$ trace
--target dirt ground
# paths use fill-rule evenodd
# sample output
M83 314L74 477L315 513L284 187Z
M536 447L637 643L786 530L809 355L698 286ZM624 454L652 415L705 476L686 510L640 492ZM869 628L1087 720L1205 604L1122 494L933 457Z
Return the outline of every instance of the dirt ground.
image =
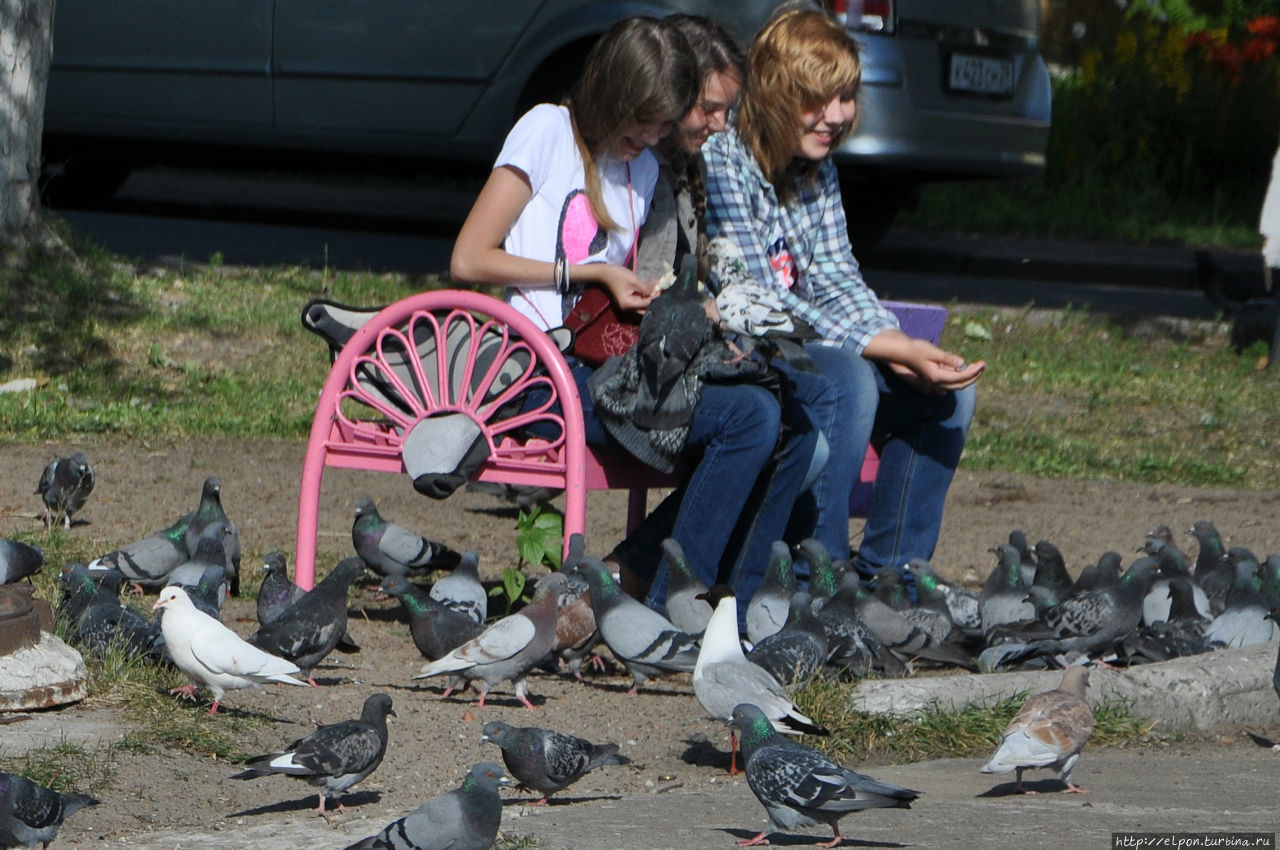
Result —
M440 683L410 681L422 663L395 604L361 590L353 594L351 633L364 650L316 668L321 689L277 688L229 693L225 709L266 718L242 745L246 755L275 749L325 723L356 716L363 699L375 689L391 693L398 716L390 719L391 746L383 766L347 796L348 811L334 817L334 827L354 842L457 782L473 762L500 757L496 748L479 745L480 726L490 718L547 726L599 741L617 741L632 764L595 771L563 795L572 800L597 799L722 781L728 746L723 726L706 718L693 698L687 676L658 680L636 697L625 696L629 679L618 672L592 677L587 685L547 674L534 675L529 685L541 710L529 713L505 691L496 691L485 709L472 709L468 697L442 700ZM97 470L98 484L72 533L104 552L167 525L197 505L202 480L211 473L222 477L224 506L242 532L245 587L257 587L262 554L277 548L292 555L303 447L296 442L196 442L187 445L121 446L106 443L0 447L0 536L38 528L38 497L30 495L43 465L55 454L84 449ZM1199 518L1214 520L1228 545L1246 545L1261 555L1280 551L1280 493L1053 480L961 471L953 488L935 565L946 576L979 584L994 562L988 550L1016 527L1058 544L1073 572L1111 548L1130 558L1153 522L1183 530ZM55 846L108 842L129 845L129 837L163 828L213 830L258 829L307 817L317 801L309 786L278 776L243 782L226 781L236 768L225 762L159 749L147 753L112 751L116 772L102 787L82 788L105 802L71 818ZM330 565L351 552L349 530L355 502L364 495L375 497L384 516L461 549L476 549L489 577L515 562L514 511L486 495L466 493L435 503L414 493L407 478L329 469L325 476L320 515L320 563ZM0 755L12 756L32 746L66 739L92 748L119 738L127 726L118 704L101 698L0 726ZM623 532L624 493L592 494L589 507L588 551L604 554ZM245 636L255 628L252 600L234 600L223 619ZM1197 747L1244 747L1243 738L1232 735Z

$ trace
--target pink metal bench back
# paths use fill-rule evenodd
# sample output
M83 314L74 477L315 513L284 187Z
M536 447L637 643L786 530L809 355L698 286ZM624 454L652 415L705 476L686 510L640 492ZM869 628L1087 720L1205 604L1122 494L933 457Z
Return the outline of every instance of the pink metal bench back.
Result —
M324 469L329 466L392 473L405 472L405 448L417 429L433 427L433 418L461 414L474 422L489 450L488 459L473 477L478 480L565 490L565 538L585 530L586 491L598 489L629 489L628 530L643 518L648 488L677 486L681 474L661 475L628 455L591 451L586 447L581 405L574 379L559 349L531 321L498 299L471 291L441 290L411 296L383 309L358 330L334 361L317 405L305 455L299 499L294 581L306 589L314 583L319 501ZM911 304L892 304L905 330L916 336L939 340L946 310ZM865 515L878 457L872 449L851 505L851 515ZM523 410L518 401L532 388L542 388L548 398L534 410ZM538 422L556 438L524 438L522 431Z

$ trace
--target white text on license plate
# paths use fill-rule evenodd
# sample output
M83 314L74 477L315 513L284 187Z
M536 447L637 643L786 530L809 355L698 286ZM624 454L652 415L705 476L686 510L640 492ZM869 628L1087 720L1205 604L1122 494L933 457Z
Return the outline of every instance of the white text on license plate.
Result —
M954 53L950 58L949 86L951 90L964 91L998 95L1012 95L1014 88L1014 72L1012 60L971 54Z

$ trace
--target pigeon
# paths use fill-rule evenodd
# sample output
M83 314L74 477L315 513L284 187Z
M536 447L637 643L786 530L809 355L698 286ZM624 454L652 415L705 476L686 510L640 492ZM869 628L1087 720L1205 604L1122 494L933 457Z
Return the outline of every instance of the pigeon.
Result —
M626 595L602 561L594 558L585 558L574 569L588 580L591 605L601 637L614 655L633 676L633 684L628 693L634 694L649 677L666 672L692 672L698 657L698 637L681 631L665 617Z
M229 588L235 581L235 569L230 564L228 555L229 547L234 549L238 544L231 539L238 534L229 522L220 520L206 526L205 531L196 538L188 560L174 568L169 574L168 583L172 584L195 585L208 567L215 566L221 568Z
M1194 580L1186 565L1185 558L1179 549L1163 537L1149 535L1144 542L1142 550L1155 559L1160 575L1143 601L1142 621L1148 625L1168 620L1172 596L1169 591L1170 583L1175 580L1182 580L1192 592L1197 610L1205 617L1211 617L1211 606L1207 596Z
M322 660L330 654L347 631L347 602L349 585L364 571L361 559L353 557L342 560L323 580L269 624L261 627L249 638L249 643L268 653L295 663L309 684L317 686L310 672Z
M792 557L785 542L777 541L772 545L770 559L762 583L749 601L746 614L747 637L754 644L781 629L788 620L791 596L797 589Z
M1057 771L1066 788L1066 793L1085 793L1086 789L1081 788L1070 780L1070 774L1079 758L1080 751L1091 736L1094 726L1093 715L1085 699L1089 670L1081 665L1067 668L1059 688L1029 697L1012 719L1002 734L998 748L988 763L980 769L984 773L1005 773L1016 769L1016 786L1018 793L1035 793L1022 788L1022 772L1029 768L1050 767Z
M1260 563L1257 574L1260 584L1260 590L1270 609L1274 611L1280 610L1280 555L1270 554Z
M711 718L729 721L735 707L748 698L782 731L792 734L829 735L828 731L802 713L777 679L763 668L749 661L743 652L739 636L736 600L728 586L716 585L709 593L710 598L716 600L714 611L703 637L692 679L694 693L699 703ZM736 746L732 746L731 773L736 773Z
M318 813L324 816L327 797L338 799L338 811L342 811L341 794L369 776L383 760L388 740L387 715L395 715L390 696L384 693L375 693L366 698L359 718L321 726L312 733L289 744L284 750L248 759L246 769L229 778L247 780L273 774L282 774L305 780L312 785L322 789L319 793Z
M430 597L451 609L464 614L477 623L484 624L488 615L488 594L480 580L478 572L478 554L474 551L467 551L460 556L460 560L451 572L437 580L430 589Z
M983 631L989 641L1000 627L1035 620L1035 607L1028 599L1027 589L1022 580L1022 564L1017 548L1008 544L999 544L994 550L997 556L997 564L990 574L979 596L979 606Z
M356 553L374 573L381 577L415 575L423 575L437 568L452 569L460 564L460 555L442 544L428 540L401 526L386 521L378 512L374 502L366 497L358 503L352 528L352 539Z
M224 511L221 501L221 480L216 476L210 476L203 482L201 499L197 509L186 517L184 544L188 553L194 555L197 551L200 539L211 526L223 522L230 531L224 530L222 540L231 593L239 596L239 571L241 559L241 547L238 531Z
M33 848L38 844L45 848L52 842L64 820L85 807L97 805L99 801L87 795L74 793L63 793L40 785L22 776L0 772L0 848Z
M1072 596L1088 591L1117 584L1121 576L1122 556L1116 551L1107 551L1102 554L1097 563L1084 567L1074 583L1072 590Z
M221 564L212 564L205 567L203 572L196 579L194 583L188 583L189 574L179 575L177 570L170 580L172 585L184 587L197 609L217 619L221 620L221 611L227 596L229 585L226 578L225 567Z
M1259 588L1256 573L1258 566L1257 558L1248 550L1241 547L1233 547L1226 553L1226 559L1233 567L1235 578L1225 599L1225 607L1205 630L1205 639L1215 646L1236 648L1274 640L1280 632L1275 621L1267 617L1269 607Z
M119 570L137 592L161 588L168 583L168 577L172 570L189 560L190 556L185 543L187 520L183 517L167 528L150 534L143 538L91 561L87 566L92 573Z
M1211 614L1216 617L1226 605L1226 598L1235 580L1235 568L1227 559L1225 547L1218 531L1212 522L1204 520L1196 520L1188 531L1199 542L1199 550L1194 571L1194 579L1204 591L1210 602Z
M531 602L520 610L491 624L481 634L457 647L442 657L423 666L414 680L452 672L469 681L480 681L478 707L483 707L489 690L495 685L507 680L514 682L516 698L528 709L535 709L527 694L526 673L549 658L555 645L555 626L558 601L566 579L561 573L552 573L540 578ZM455 689L451 684L443 693L446 697Z
M841 591L856 596L855 609L861 619L881 643L882 647L897 656L905 663L922 658L941 663L975 669L975 663L971 656L961 648L946 641L935 641L930 635L874 596L862 590L857 575L849 572L841 580Z
M808 683L822 671L829 654L829 639L811 609L811 596L805 591L796 591L792 597L787 621L781 629L757 641L747 654L747 659L763 668L787 688L795 688Z
M267 625L274 621L284 610L306 594L305 590L297 585L289 578L287 563L284 553L274 551L265 555L263 568L265 575L259 589L256 605L256 615L260 625Z
M1067 570L1064 558L1056 545L1046 540L1036 542L1033 550L1036 566L1031 586L1033 590L1041 588L1045 591L1052 604L1057 604L1072 594L1073 582Z
M348 846L343 850L488 850L496 840L501 822L502 802L497 789L511 784L498 764L483 761L472 767L460 787L425 802L412 812L390 824L377 834Z
M850 581L841 580L838 591L818 610L818 599L813 603L818 621L829 639L829 666L837 672L847 670L858 676L866 676L874 668L888 675L901 675L906 672L902 660L882 647L879 639L857 613L857 595L861 590L857 574L845 574L852 576Z
M696 574L688 562L680 545L674 538L666 538L661 545L669 566L669 586L666 604L667 618L679 629L687 634L698 635L702 633L711 617L712 609L706 598L707 586Z
M44 563L44 554L39 548L12 539L0 538L0 584L12 584L36 574Z
M571 785L588 772L604 765L624 764L626 760L618 754L618 745L613 743L598 744L567 734L535 727L515 727L496 719L484 725L481 741L495 744L501 749L504 764L521 789L535 791L544 796L530 805L545 805L551 795Z
M555 654L578 680L582 680L581 668L583 661L589 658L602 667L603 663L594 651L601 639L590 600L589 586L583 576L577 573L567 573L565 587L560 594L557 607Z
M227 690L251 687L269 681L301 686L308 684L293 677L300 670L296 664L269 654L248 643L220 622L195 608L185 590L174 585L162 589L153 608L166 610L161 625L167 651L174 664L188 676L192 684L172 689L170 693L179 693L191 699L200 685L207 687L215 698L208 714L215 715Z
M58 579L62 584L58 605L58 614L73 626L77 640L83 645L100 652L106 652L117 646L129 654L145 656L158 662L165 659L165 642L159 625L151 621L134 609L121 604L115 590L98 585L84 564L66 564Z
M1031 586L1037 566L1037 561L1034 550L1030 545L1025 532L1021 529L1012 529L1008 536L1008 545L1017 551L1021 570L1022 583L1026 586Z
M928 561L921 558L915 558L908 562L906 569L914 576L921 606L934 608L947 614L956 628L967 634L981 634L981 616L978 596L970 591L955 586L939 578Z
M407 578L398 576L389 576L379 585L382 591L400 600L409 621L411 638L420 653L429 660L439 659L462 644L480 635L485 629L484 625L477 622L467 615L449 608L434 599Z
M1205 631L1211 620L1203 616L1197 609L1192 587L1192 580L1188 577L1177 577L1166 584L1164 589L1169 598L1165 619L1152 622L1143 629L1140 637L1133 647L1133 651L1150 660L1157 661L1209 652L1215 648L1205 637ZM1144 607L1155 591L1154 587L1144 600Z
M73 515L82 508L96 483L95 474L84 452L76 451L69 457L56 456L45 466L34 493L40 495L44 506L43 519L45 525L50 527L55 516L62 516L65 528L71 529Z
M907 586L898 570L888 566L879 568L876 575L875 598L898 614L897 615L925 633L933 643L938 644L948 641L953 631L953 624L949 614L945 610L925 605L913 605L909 598Z
M849 813L871 808L909 808L921 792L886 784L838 765L821 752L779 735L766 715L755 704L743 703L733 708L729 724L739 732L749 787L769 814L768 827L753 838L737 842L741 847L768 844L767 836L772 832L825 824L833 829L834 838L817 846L834 847L843 840L838 822Z
M797 544L797 549L809 566L809 576L808 589L813 598L815 614L819 611L828 599L835 595L839 586L840 576L829 553L823 544L815 538L808 538Z

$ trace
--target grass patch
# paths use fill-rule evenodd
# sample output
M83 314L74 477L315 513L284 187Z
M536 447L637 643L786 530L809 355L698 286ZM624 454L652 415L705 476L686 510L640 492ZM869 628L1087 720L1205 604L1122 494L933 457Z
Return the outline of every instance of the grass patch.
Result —
M942 710L937 704L915 715L886 715L861 712L852 708L852 695L858 684L819 679L798 692L795 699L800 708L831 731L830 737L806 741L836 759L886 763L938 758L965 758L987 756L994 752L1004 729L1029 695L1025 692L1019 693L988 707L968 706L959 710ZM1105 703L1094 712L1095 729L1087 747L1121 746L1149 733L1155 724L1133 716L1127 703Z
M110 747L91 750L63 739L59 744L32 749L19 758L0 760L0 766L5 772L26 777L36 783L60 792L71 792L87 788L99 787L113 777L115 770Z
M1054 477L1104 478L1142 482L1261 488L1275 476L1280 413L1273 403L1280 375L1257 367L1262 347L1237 355L1216 328L1161 329L1116 323L1078 309L1048 317L953 307L942 345L970 360L986 359L989 367L978 385L979 403L962 464L968 469L1019 472Z

